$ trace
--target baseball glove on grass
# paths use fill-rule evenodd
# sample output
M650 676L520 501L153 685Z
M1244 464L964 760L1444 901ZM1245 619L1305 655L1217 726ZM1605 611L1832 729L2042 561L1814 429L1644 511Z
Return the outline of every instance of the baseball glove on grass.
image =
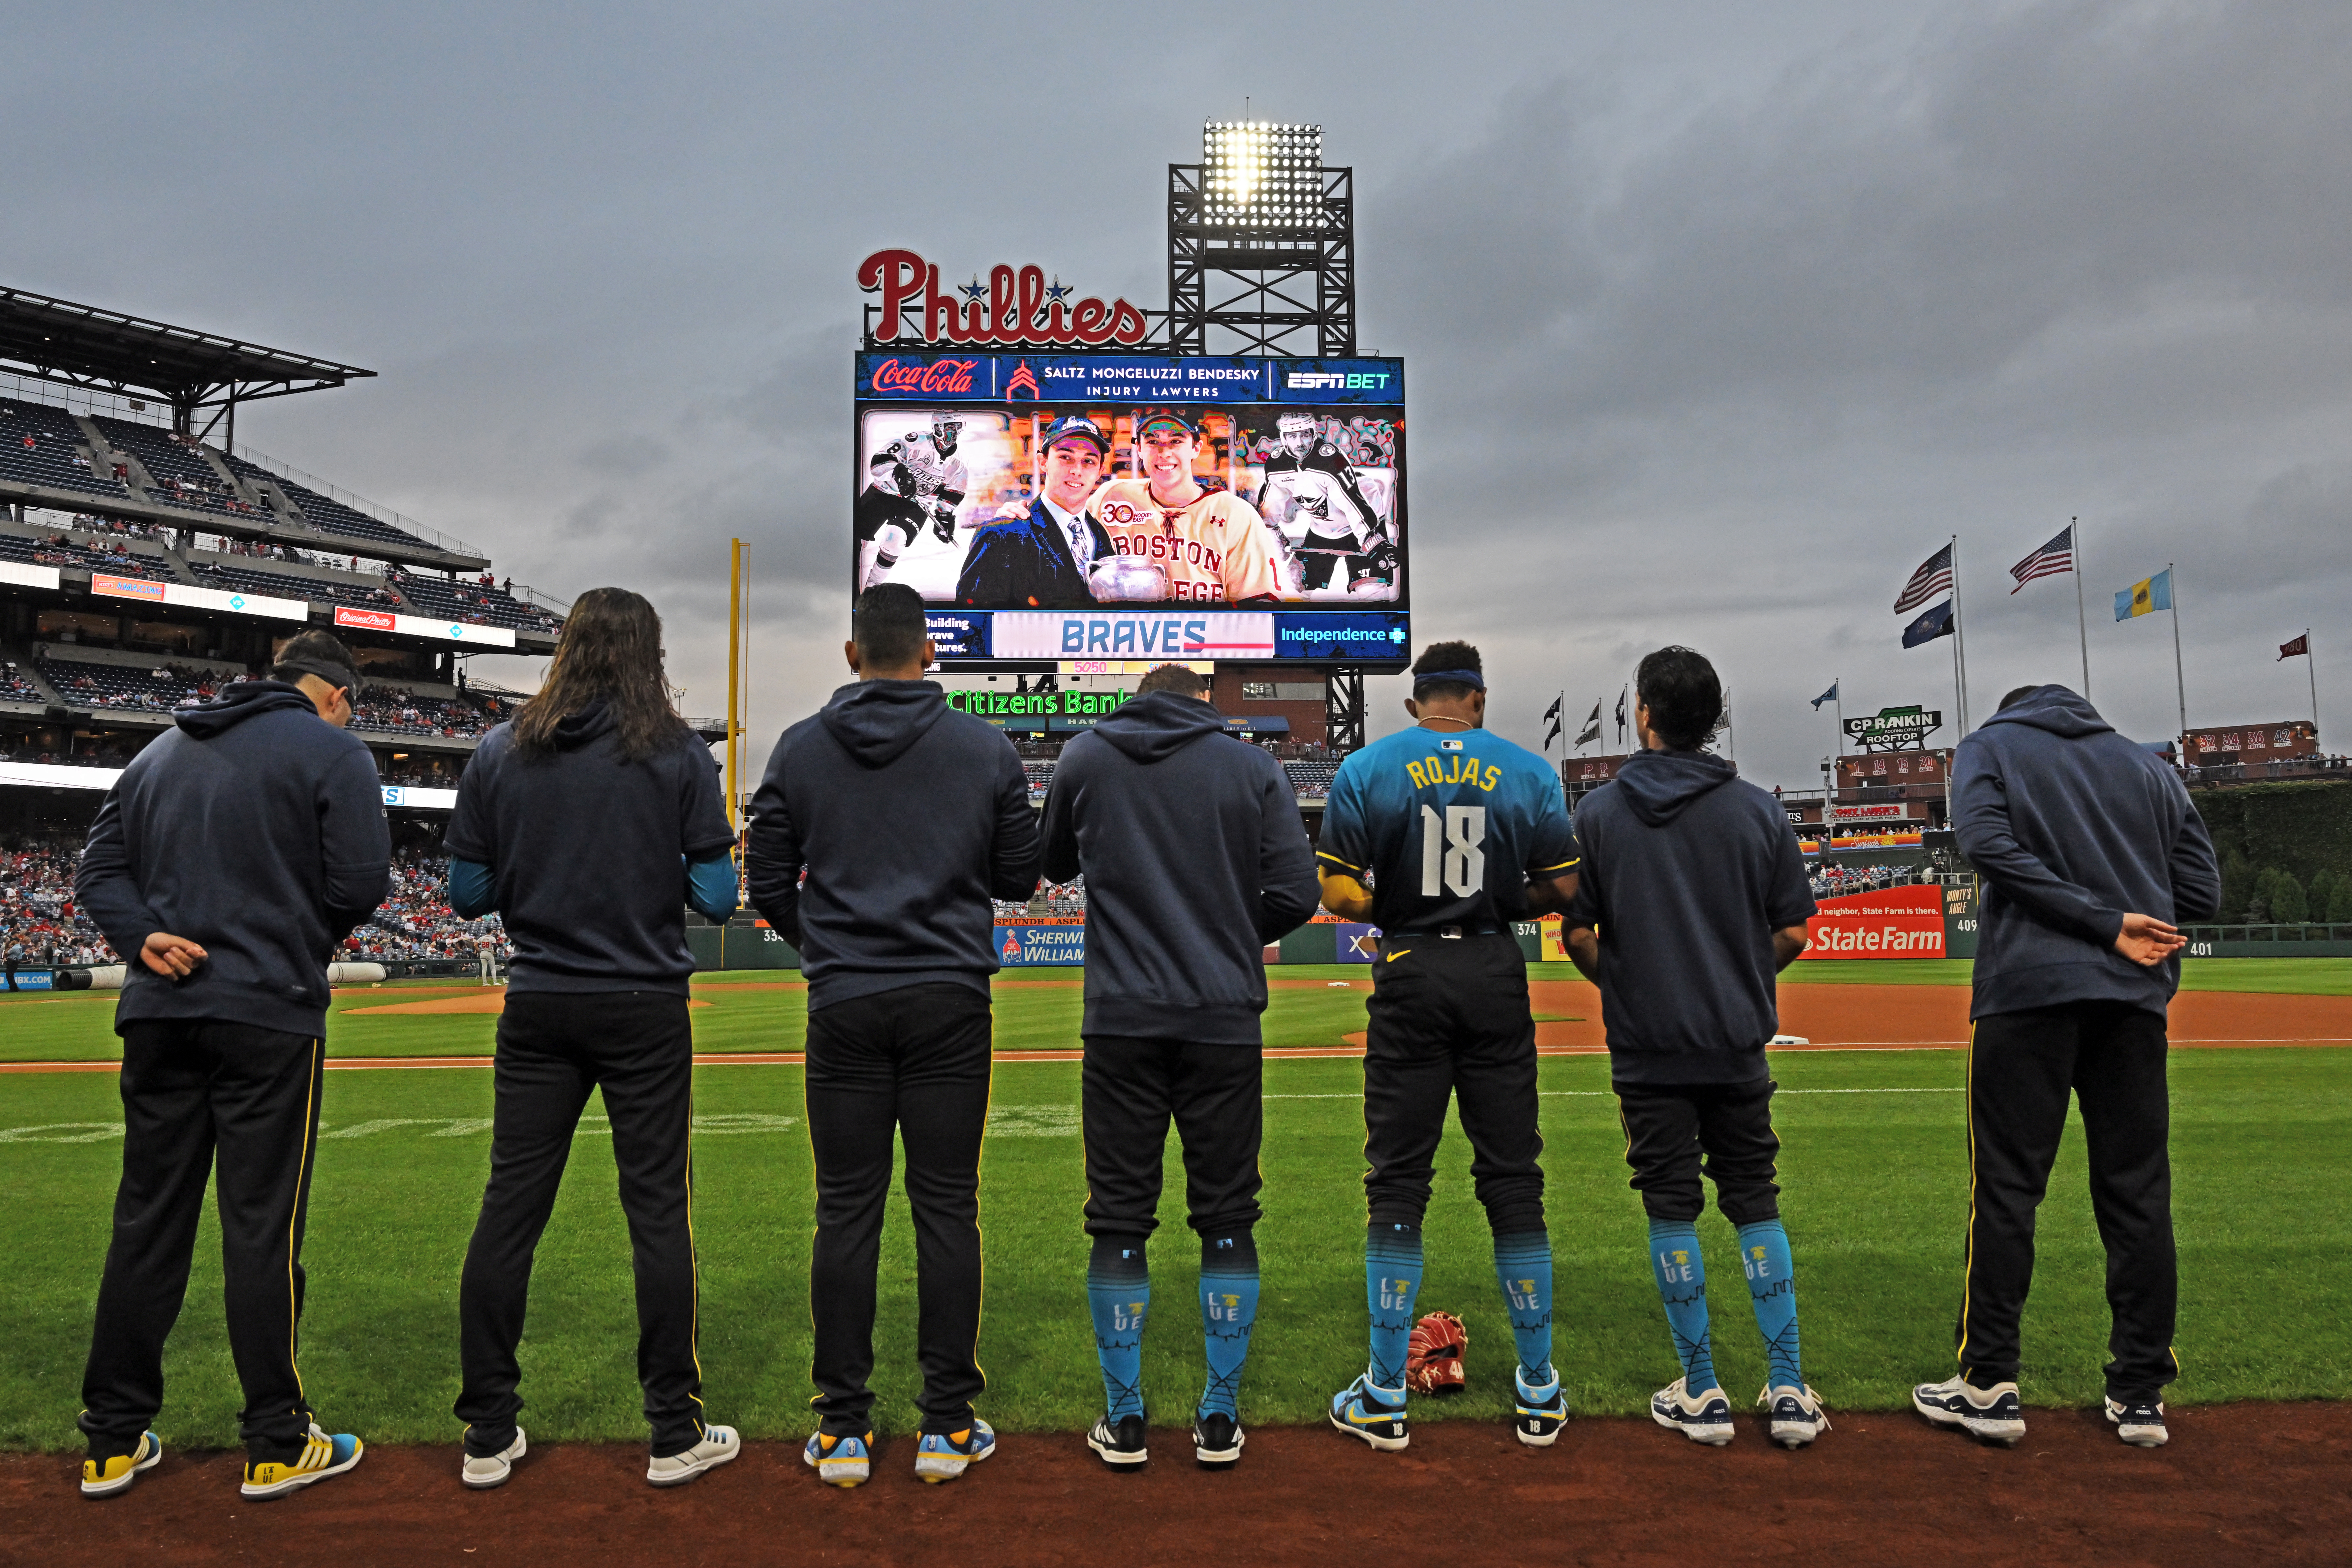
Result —
M1406 1385L1412 1394L1441 1394L1461 1391L1466 1382L1462 1361L1466 1348L1466 1329L1458 1318L1441 1310L1423 1316L1409 1337Z

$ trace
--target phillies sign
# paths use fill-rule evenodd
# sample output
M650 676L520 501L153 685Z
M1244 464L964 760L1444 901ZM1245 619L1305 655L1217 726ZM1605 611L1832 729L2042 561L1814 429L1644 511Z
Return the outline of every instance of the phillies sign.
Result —
M941 290L939 268L909 249L885 249L870 255L859 266L856 279L862 289L880 294L879 318L873 336L877 342L911 341L937 344L1055 345L1137 345L1148 335L1149 324L1141 310L1121 297L1108 304L1094 296L1067 303L1073 289L1056 280L1049 285L1040 267L996 265L984 286L979 279Z

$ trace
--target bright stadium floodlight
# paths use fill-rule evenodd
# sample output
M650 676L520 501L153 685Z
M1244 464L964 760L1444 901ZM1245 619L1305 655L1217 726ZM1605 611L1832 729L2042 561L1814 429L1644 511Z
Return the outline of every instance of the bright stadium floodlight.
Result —
M1212 122L1204 124L1202 219L1208 226L1240 228L1306 229L1321 227L1323 203L1320 126L1259 121Z

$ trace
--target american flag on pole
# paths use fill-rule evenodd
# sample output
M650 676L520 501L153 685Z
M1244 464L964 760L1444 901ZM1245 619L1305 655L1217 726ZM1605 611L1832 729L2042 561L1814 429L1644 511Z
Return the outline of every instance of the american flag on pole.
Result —
M2017 584L2012 590L2012 595L2028 583L2038 578L2069 573L2074 567L2074 528L2071 524L2052 540L2031 553L2010 570Z
M1938 593L1950 589L1953 583L1952 546L1948 543L1926 560L1914 574L1893 606L1896 614L1907 613Z

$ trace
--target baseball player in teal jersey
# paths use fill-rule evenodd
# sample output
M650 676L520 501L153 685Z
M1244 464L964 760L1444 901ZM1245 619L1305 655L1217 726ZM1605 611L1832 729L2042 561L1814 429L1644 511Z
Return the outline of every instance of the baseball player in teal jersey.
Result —
M1413 666L1414 697L1406 704L1418 724L1351 754L1338 771L1327 808L1318 858L1324 907L1345 918L1370 920L1380 928L1365 1068L1369 1216L1366 1265L1371 1352L1367 1373L1330 1401L1334 1426L1383 1451L1407 1447L1406 1358L1423 1268L1422 1227L1450 1097L1472 1146L1475 1191L1487 1213L1517 1351L1515 1434L1526 1446L1550 1446L1569 1411L1550 1355L1551 1260L1544 1217L1534 1029L1523 959L1511 922L1566 906L1577 889L1580 855L1558 778L1545 760L1483 730L1486 689L1478 650L1465 642L1433 644Z

